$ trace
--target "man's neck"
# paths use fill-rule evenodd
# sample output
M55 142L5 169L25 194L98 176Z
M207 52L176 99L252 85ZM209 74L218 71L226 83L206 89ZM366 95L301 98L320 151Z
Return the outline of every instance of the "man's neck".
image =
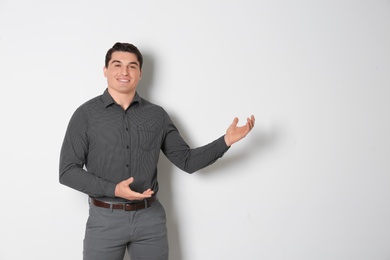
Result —
M135 91L130 93L123 93L115 91L109 88L108 87L108 91L111 96L118 105L119 105L125 110L129 107L134 98L135 94Z

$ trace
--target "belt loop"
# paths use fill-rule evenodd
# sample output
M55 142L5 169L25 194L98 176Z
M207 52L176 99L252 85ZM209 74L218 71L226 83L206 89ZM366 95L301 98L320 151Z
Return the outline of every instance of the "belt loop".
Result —
M112 214L113 211L113 202L110 202L110 208Z
M147 207L148 209L148 203L147 199L144 199L145 210Z

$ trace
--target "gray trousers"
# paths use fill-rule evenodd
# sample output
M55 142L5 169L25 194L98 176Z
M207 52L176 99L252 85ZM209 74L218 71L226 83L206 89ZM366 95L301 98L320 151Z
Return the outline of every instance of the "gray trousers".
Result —
M149 208L134 211L114 210L98 207L90 203L89 216L86 226L86 230L84 242L83 260L123 260L127 248L131 260L168 260L168 246L165 209L157 199Z

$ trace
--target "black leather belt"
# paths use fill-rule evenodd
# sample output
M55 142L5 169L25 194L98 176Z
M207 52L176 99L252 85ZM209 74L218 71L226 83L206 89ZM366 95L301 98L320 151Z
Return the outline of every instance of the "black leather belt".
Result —
M153 202L157 200L155 196L150 198L142 200L142 201L134 203L108 203L92 198L91 199L92 204L98 207L106 208L111 209L116 209L128 211L133 211L147 208L151 206Z

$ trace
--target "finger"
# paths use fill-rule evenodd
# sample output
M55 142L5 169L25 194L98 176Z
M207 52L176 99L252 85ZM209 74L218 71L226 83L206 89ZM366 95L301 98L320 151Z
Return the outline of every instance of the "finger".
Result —
M142 193L144 194L154 194L154 190L153 192L150 188L148 189L147 190Z
M131 177L124 181L126 184L127 185L129 185L134 182L134 178L132 177Z
M148 198L152 197L150 196L152 195L138 193L134 193L133 199L134 198L137 200L142 200Z
M150 198L151 197L153 193L144 193L146 192L142 193L143 194L140 193L138 197L141 199L148 198Z
M152 194L143 194L145 193L139 195L143 197L141 198L148 198L152 197Z
M236 125L238 124L239 119L236 117L235 117L231 125L235 126Z
M250 125L251 130L253 128L255 123L255 119L253 115L252 114L250 118L247 118L248 121Z
M249 130L251 130L253 126L253 123L249 117L247 119L247 124L249 128Z

